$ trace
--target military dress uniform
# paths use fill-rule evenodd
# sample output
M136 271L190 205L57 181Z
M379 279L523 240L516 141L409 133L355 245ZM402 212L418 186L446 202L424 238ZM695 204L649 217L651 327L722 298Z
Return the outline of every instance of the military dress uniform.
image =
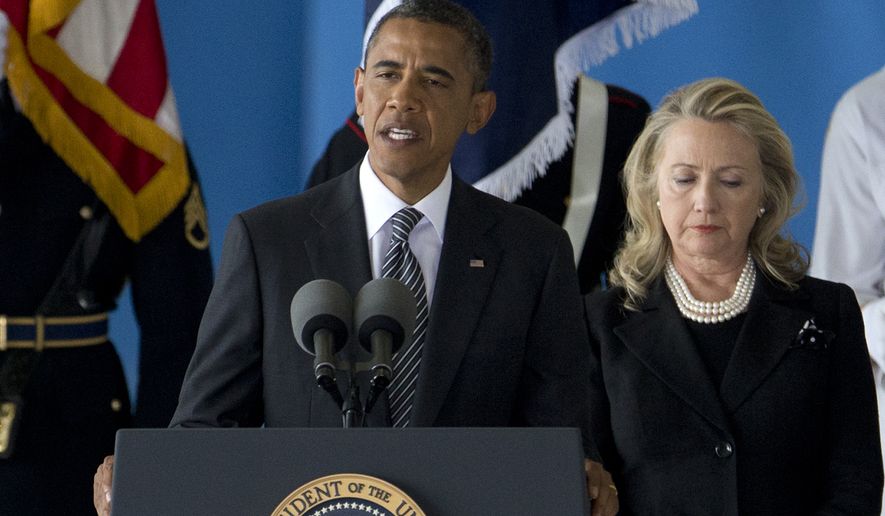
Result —
M5 80L0 85L0 404L0 514L92 514L92 475L104 456L113 453L115 430L128 426L166 427L175 407L183 376L193 350L198 326L213 281L204 210L195 178L190 192L163 222L136 244L128 239L95 193L40 139L28 120L14 109ZM141 332L138 392L135 413L131 416L127 387L118 355L107 337L107 318L127 278L131 281L134 306Z

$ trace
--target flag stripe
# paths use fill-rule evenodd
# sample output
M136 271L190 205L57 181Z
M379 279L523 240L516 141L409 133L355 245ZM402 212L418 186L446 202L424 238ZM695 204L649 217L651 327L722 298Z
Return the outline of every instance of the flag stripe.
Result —
M111 2L104 0L81 0L59 27L48 31L47 35L55 40L69 58L85 73L103 84L111 72L115 61L126 40L128 34L126 30L107 30L107 27L130 27L140 0L115 0ZM88 33L91 37L83 38Z
M3 10L6 14L11 28L13 28L20 34L27 35L27 19L29 8L27 0L0 0L0 10Z
M179 143L183 142L183 138L180 127L180 122L176 105L176 102L172 88L167 86L165 96L155 117L155 121L158 126L165 131Z
M58 79L37 65L32 63L34 70L47 87L58 104L114 169L118 171L121 178L133 194L137 194L150 180L163 165L160 160L136 146L117 132L99 116L75 99Z
M136 12L127 38L118 56L112 71L106 83L122 100L136 111L149 118L154 118L164 98L167 87L167 69L156 10L153 2L141 0Z

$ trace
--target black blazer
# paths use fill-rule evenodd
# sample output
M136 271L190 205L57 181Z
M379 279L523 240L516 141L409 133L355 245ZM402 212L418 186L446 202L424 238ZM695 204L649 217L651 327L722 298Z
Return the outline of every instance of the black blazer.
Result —
M798 290L788 291L769 281L760 271L750 306L720 387L714 386L664 280L656 281L640 311L625 311L621 305L624 291L619 288L586 297L586 315L591 335L591 430L607 468L612 473L620 492L621 514L740 515L879 514L883 479L875 394L861 316L854 295L847 286L811 278L802 279ZM811 318L822 333L800 331Z
M538 214L482 193L454 178L435 291L411 420L413 426L580 426L585 423L588 386L586 334L571 248L564 231ZM196 352L185 379L173 426L341 426L340 412L329 396L315 385L311 358L298 348L291 327L289 308L293 294L304 284L316 278L334 279L354 295L371 277L364 213L358 182L358 168L298 195L263 205L236 216L228 229L217 279L200 328ZM369 360L353 341L344 351L350 360ZM385 425L387 406L385 399L375 411L373 425Z

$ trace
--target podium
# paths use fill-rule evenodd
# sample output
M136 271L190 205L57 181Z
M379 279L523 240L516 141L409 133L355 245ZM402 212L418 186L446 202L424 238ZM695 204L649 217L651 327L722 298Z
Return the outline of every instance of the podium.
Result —
M117 432L112 499L112 516L217 514L221 515L270 515L301 516L347 514L393 514L403 516L414 514L404 502L388 512L365 510L345 512L322 505L331 485L345 493L347 484L357 490L357 482L326 482L325 490L318 489L299 497L290 496L301 487L323 477L351 474L365 475L385 481L406 494L425 514L434 516L551 514L580 516L589 515L580 431L568 428L389 428L329 429L257 428L253 429L130 429ZM385 490L372 488L362 494L382 497Z

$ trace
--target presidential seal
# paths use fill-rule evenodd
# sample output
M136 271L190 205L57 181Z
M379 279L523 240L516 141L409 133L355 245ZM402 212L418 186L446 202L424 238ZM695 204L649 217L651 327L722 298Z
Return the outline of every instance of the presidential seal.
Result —
M274 509L270 516L425 516L425 514L412 499L396 487L378 478L359 474L337 474L316 479L303 485L293 492Z

